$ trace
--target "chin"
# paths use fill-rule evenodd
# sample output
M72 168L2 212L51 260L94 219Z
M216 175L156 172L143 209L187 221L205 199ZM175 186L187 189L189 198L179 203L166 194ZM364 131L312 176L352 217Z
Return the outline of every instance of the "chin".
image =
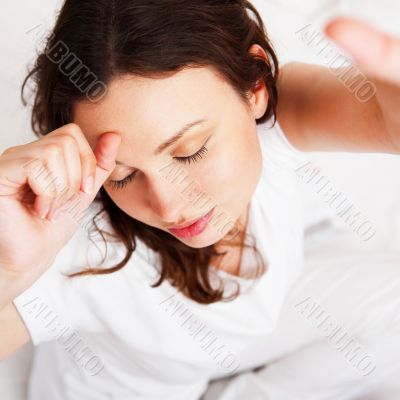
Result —
M192 248L198 248L196 249L205 248L215 244L220 240L218 239L208 239L190 238L188 239L176 238L186 245Z

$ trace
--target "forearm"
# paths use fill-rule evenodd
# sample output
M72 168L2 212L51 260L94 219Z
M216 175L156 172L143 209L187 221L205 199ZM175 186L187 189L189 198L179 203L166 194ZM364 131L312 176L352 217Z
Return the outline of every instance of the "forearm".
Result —
M278 86L280 95L278 109L278 120L293 145L303 151L378 152L396 154L400 154L399 136L394 133L397 129L393 120L396 113L389 107L379 100L382 96L387 98L387 89L380 82L376 87L376 93L367 101L358 97L350 85L358 80L352 75L346 75L347 67L340 69L334 70L318 65L299 63L290 63L283 68Z
M376 88L376 93L374 99L380 110L388 139L392 142L398 155L400 148L400 115L399 111L400 95L400 37L394 36L360 20L343 16L339 16L330 22L325 28L326 35L344 50L353 60L359 70L369 77L369 81L374 83Z
M392 142L398 153L400 153L400 86L396 86L390 83L372 77L371 80L374 84L376 88L376 100L381 111L386 131L386 133Z
M0 268L0 311L10 304L15 298L25 290L28 285L27 279L19 274L8 270L4 268Z
M18 311L17 307L13 304L13 300L21 293L23 292L27 283L25 279L5 269L0 269L0 362L4 360L29 341L30 336L26 326Z

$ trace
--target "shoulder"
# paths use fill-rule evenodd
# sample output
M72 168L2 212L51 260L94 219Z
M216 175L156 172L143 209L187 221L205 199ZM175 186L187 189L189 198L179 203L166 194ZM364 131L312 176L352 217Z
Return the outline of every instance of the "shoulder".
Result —
M301 110L304 94L301 93L301 86L303 82L295 78L304 71L304 65L296 62L291 62L282 66L279 71L278 88L277 120L282 128L294 143L298 136L297 134L301 128Z
M269 165L270 167L275 166L281 170L294 170L304 165L307 161L307 154L293 146L293 145L288 138L286 131L282 126L279 118L272 127L271 122L265 123L258 126L259 135L263 158L265 166Z

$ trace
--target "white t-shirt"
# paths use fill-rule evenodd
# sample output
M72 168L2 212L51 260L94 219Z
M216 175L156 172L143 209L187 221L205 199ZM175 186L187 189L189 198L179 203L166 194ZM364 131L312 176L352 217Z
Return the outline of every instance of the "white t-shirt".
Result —
M227 291L232 280L243 285L243 292L235 300L204 305L194 302L180 293L167 282L156 288L149 287L157 279L157 255L138 239L136 250L127 265L113 274L66 278L60 273L81 270L87 261L93 267L104 253L101 238L95 241L96 246L88 240L86 230L81 228L60 252L51 268L32 286L16 298L14 302L26 325L36 349L30 382L29 400L72 400L133 399L196 400L205 390L209 380L225 376L264 363L255 343L266 338L276 324L285 295L300 273L303 265L303 243L304 223L299 187L301 183L294 170L307 162L303 153L294 149L286 139L278 124L269 129L269 123L257 126L263 158L262 174L251 200L247 230L256 238L256 244L267 265L267 273L254 281L236 277L219 270L215 272L227 281ZM110 266L121 260L126 252L122 244L108 242L108 258L103 266ZM246 248L244 256L245 265L254 264L254 254ZM110 229L105 216L104 226Z

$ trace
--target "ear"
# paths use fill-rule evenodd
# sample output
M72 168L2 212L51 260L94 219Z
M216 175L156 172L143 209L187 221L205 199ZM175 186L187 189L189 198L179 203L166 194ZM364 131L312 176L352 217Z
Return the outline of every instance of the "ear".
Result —
M263 80L259 80L253 88L249 94L249 98L251 109L255 119L262 117L266 111L268 105L269 95L268 91ZM248 51L253 57L263 58L268 65L269 61L265 50L261 46L257 44L253 44Z

